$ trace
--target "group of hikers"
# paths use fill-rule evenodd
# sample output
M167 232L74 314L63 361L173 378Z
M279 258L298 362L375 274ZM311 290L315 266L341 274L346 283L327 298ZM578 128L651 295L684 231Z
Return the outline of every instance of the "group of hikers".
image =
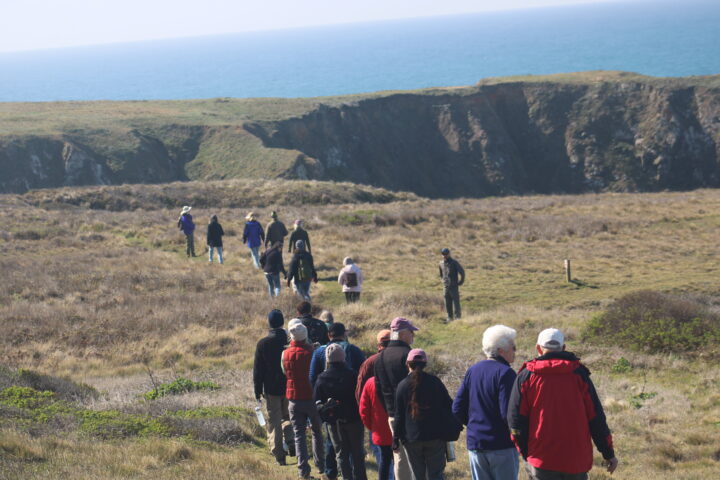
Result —
M370 433L369 446L378 463L378 480L443 480L446 462L455 458L453 444L465 425L472 480L517 480L521 455L529 480L586 480L593 461L592 440L604 458L603 463L611 474L618 465L605 415L587 369L573 353L567 351L562 331L552 328L540 331L535 347L539 356L523 364L517 374L511 367L516 355L516 330L503 325L490 326L483 334L482 348L486 358L469 367L454 399L440 379L426 371L430 360L426 352L412 346L418 328L409 319L398 317L377 334L377 352L367 358L358 347L349 342L347 328L326 311L314 319L310 302L304 301L297 306L297 313L284 330L285 316L277 309L268 313L269 334L257 343L253 373L255 398L260 402L264 398L268 416L267 428L269 448L278 464L286 466L286 456L297 456L298 475L303 479L312 478L306 433L309 424L312 437L311 453L321 479L366 480L365 449L365 427Z
M268 285L268 292L271 298L279 296L281 291L280 273L288 286L292 288L304 300L310 301L311 282L317 283L318 279L308 233L304 228L304 221L300 219L295 220L289 240L288 250L293 256L286 272L282 256L285 237L290 234L283 222L279 220L277 212L271 211L271 220L265 228L259 223L257 213L251 212L247 213L241 242L248 246L253 264L258 269L262 269ZM337 278L348 303L358 302L362 290L363 276L362 271L350 256L343 259L343 265ZM206 238L210 263L214 262L214 252L217 251L219 264L223 264L223 241L224 231L216 215L212 215L208 225ZM195 225L190 211L193 207L183 206L178 222L178 227L186 237L186 253L188 257L195 257L194 238ZM261 253L260 248L264 246L265 250Z

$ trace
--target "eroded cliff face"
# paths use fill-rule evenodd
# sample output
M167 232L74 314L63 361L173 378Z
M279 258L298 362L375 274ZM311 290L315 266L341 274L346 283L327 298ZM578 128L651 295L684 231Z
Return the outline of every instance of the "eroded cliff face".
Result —
M27 189L71 185L168 182L177 180L242 177L275 177L349 181L436 197L480 196L531 193L575 193L589 191L639 191L720 186L720 89L697 86L675 87L655 82L614 82L594 83L508 83L417 94L392 94L334 106L321 105L302 116L273 122L247 122L218 126L162 124L162 119L152 119L152 127L113 131L74 131L52 137L0 137L0 192L21 192Z
M335 108L320 108L304 116L274 124L245 127L262 138L267 147L296 149L305 155L288 175L322 179L347 180L395 189L407 190L433 197L478 196L529 193L603 191L607 190L630 191L715 187L720 184L720 91L706 88L667 88L638 83L610 83L598 85L510 84L482 87L468 95L395 95Z

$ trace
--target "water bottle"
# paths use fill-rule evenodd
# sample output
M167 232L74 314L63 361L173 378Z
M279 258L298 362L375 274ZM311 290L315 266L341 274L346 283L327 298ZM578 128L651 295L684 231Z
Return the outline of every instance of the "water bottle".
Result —
M456 455L455 451L454 442L450 441L446 443L446 456L447 462L452 462L456 460Z
M263 413L262 412L260 401L258 404L255 408L255 413L257 417L258 422L261 427L265 427L266 423Z

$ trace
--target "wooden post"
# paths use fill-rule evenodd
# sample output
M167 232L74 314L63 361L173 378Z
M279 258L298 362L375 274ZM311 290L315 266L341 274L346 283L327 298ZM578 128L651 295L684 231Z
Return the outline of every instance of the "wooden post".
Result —
M569 259L565 259L564 261L564 265L566 276L566 280L568 283L572 282L571 269L571 264Z

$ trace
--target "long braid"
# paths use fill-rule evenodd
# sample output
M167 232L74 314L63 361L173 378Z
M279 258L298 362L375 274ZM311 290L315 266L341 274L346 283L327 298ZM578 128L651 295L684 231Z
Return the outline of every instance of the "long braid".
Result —
M411 361L409 365L411 369L410 392L410 399L409 404L411 417L415 420L419 420L422 416L424 412L428 407L420 404L417 398L417 392L421 382L422 372L426 365L426 362Z

